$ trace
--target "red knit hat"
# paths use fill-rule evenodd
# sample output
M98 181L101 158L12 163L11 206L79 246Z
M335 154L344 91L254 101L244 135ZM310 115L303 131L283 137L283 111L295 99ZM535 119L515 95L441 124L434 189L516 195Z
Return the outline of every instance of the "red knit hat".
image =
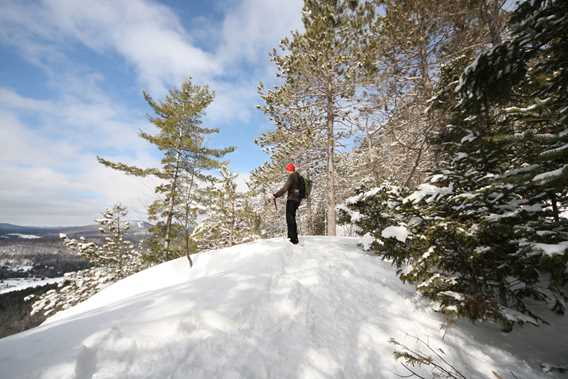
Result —
M286 171L289 172L294 172L295 170L296 169L294 164L292 163L288 163L286 167Z

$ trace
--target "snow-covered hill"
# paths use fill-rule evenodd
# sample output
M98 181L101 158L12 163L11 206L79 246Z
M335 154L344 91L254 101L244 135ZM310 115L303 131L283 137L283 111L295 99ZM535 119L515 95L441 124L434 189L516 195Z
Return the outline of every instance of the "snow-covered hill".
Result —
M428 341L433 348L442 348L447 358L469 378L496 378L492 371L504 378L540 378L544 376L538 365L543 361L560 364L566 363L568 348L568 323L565 318L550 318L554 325L503 334L496 327L472 325L464 321L451 328L442 342L440 328L443 318L428 309L412 288L399 282L390 265L359 250L356 238L305 237L301 246L293 246L281 239L263 240L196 256L195 265L191 270L184 258L168 262L132 276L107 288L84 303L56 315L38 328L0 340L0 372L2 378L159 378L391 378L408 373L393 357L394 346L388 342L392 337L412 347L417 346L413 336Z

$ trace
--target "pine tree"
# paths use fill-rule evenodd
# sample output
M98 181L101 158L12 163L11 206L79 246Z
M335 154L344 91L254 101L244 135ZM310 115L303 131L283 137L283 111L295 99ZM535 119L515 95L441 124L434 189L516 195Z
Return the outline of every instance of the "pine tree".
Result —
M437 156L437 166L430 177L409 195L404 194L385 201L395 206L395 212L386 209L378 191L352 203L349 212L357 211L362 234L369 232L374 238L373 250L399 267L401 279L415 283L421 293L435 300L437 309L450 315L463 316L478 320L489 319L499 320L508 331L516 324L528 323L537 324L547 318L528 299L546 302L557 312L565 313L568 252L568 223L558 214L566 205L567 159L564 147L568 143L567 106L568 87L566 32L568 28L568 3L560 1L523 2L512 15L508 37L482 53L471 63L467 55L459 56L443 67L437 93L432 102L432 112L439 112L435 119L448 122L437 127L433 141ZM404 241L391 238L387 225L404 227L409 235Z
M327 194L327 234L336 235L336 159L336 149L338 144L350 135L352 126L350 114L353 110L353 101L357 86L365 80L368 70L363 59L365 50L372 42L369 34L360 32L367 30L374 15L374 8L366 1L358 5L356 1L320 0L305 0L302 16L305 32L293 32L291 39L285 37L280 44L281 54L274 50L272 56L278 70L277 76L283 79L283 85L266 91L261 83L260 92L265 104L262 108L272 119L278 127L288 129L292 136L301 136L310 129L314 136L322 141L321 145L325 146ZM321 121L311 124L304 123L306 113Z
M437 160L435 149L430 140L441 122L433 113L428 113L434 86L440 75L440 69L449 62L462 55L470 57L489 44L498 42L506 13L501 0L439 0L435 1L425 0L376 0L375 5L381 10L376 35L377 43L374 49L368 50L369 58L376 62L377 69L373 86L368 86L369 94L366 106L373 118L381 124L381 128L376 127L371 130L382 130L374 136L375 176L401 185L414 187L422 181ZM372 140L367 138L367 144Z
M78 240L66 238L65 245L74 250L93 265L113 269L120 273L119 277L125 277L137 271L142 267L141 254L134 246L134 244L125 237L130 227L130 225L126 217L128 213L126 208L120 204L116 204L111 208L106 210L96 222L99 226L99 231L103 236L103 244L99 245L94 242L87 242L83 239Z
M188 236L191 225L190 218L193 214L189 205L193 200L194 192L200 183L208 183L216 181L212 171L219 169L222 164L220 160L227 154L234 151L233 147L218 149L206 147L204 143L207 135L217 133L218 129L208 128L201 126L205 109L213 100L214 94L208 87L194 84L189 79L184 81L179 89L171 89L163 101L158 102L145 92L144 97L156 115L149 119L159 130L157 135L141 132L139 136L157 147L163 154L160 168L143 169L121 163L117 163L98 157L99 162L107 166L131 175L142 176L154 175L163 181L154 191L162 197L155 201L148 209L149 219L156 223L151 229L152 237L149 241L152 253L148 258L152 261L159 262L186 255L191 263L190 255L193 251Z
M66 309L87 299L109 285L141 270L146 267L142 257L144 253L141 246L135 247L131 241L127 240L125 236L129 228L129 224L126 219L127 209L119 204L115 204L112 208L106 210L96 222L100 226L99 230L103 237L102 244L86 240L82 237L78 239L71 239L63 235L65 245L90 263L90 268L76 272L66 273L64 282L59 285L58 289L51 290L37 298L30 298L26 300L33 300L31 315L41 311L46 316L62 309Z
M481 120L481 128L472 129L480 145L490 145L491 151L485 154L494 165L501 164L492 184L495 189L487 195L492 197L491 214L485 218L489 228L510 230L512 259L507 272L508 280L516 280L514 288L501 288L501 302L533 315L524 298L530 297L552 302L555 310L565 313L567 294L564 288L568 280L566 269L568 261L568 223L558 213L567 205L566 186L568 182L568 137L568 74L566 70L568 62L566 33L568 29L568 4L563 1L535 1L521 4L511 17L511 37L480 56L466 70L457 88L462 95L456 111L456 118L464 121L457 128L471 128L471 120L476 117ZM490 154L498 154L498 160ZM496 118L490 114L500 114Z
M259 229L260 221L247 198L246 194L240 193L237 189L236 179L237 175L230 172L226 166L221 169L221 178L218 184L209 190L209 200L208 208L205 212L205 218L194 230L192 234L192 238L200 249L212 249L230 246L259 238Z

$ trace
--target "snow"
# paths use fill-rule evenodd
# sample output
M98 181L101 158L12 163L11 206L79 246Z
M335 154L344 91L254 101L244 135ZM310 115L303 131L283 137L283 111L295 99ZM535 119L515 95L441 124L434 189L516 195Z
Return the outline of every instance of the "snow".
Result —
M405 243L407 238L408 238L409 232L407 228L403 226L389 226L382 231L381 236L384 238L395 238L399 241L403 243Z
M529 327L503 335L494 325L459 321L447 330L443 341L440 330L445 317L432 311L429 303L417 296L414 288L401 282L390 264L363 252L358 246L361 238L319 237L303 237L299 246L293 246L282 239L263 240L194 256L194 267L190 270L186 259L182 258L159 265L115 283L80 305L57 314L39 327L0 340L0 370L2 378L42 379L135 378L392 378L406 372L393 356L394 346L388 342L392 338L411 347L418 347L415 337L428 341L433 349L443 349L444 357L469 378L490 378L493 371L504 377L541 378L540 364L565 365L568 339L557 337L568 333L568 318L549 316L550 327ZM431 371L416 368L423 376L430 377Z
M447 178L447 176L442 174L434 174L430 179L430 183L435 183L440 181L448 179Z
M355 223L361 220L363 216L360 212L356 211L352 211L350 217L351 215L351 220L354 224Z
M410 195L404 199L404 202L409 202L418 203L425 199L426 202L429 203L436 200L438 197L442 197L449 194L453 194L453 187L451 183L449 187L440 187L432 185L427 183L424 183L418 186L418 190L414 192Z
M477 139L477 138L474 134L470 132L470 133L462 138L460 142L462 144L469 142L471 142Z
M506 212L503 214L497 214L491 213L484 218L490 222L496 222L501 220L501 219L517 217L523 212L530 213L535 213L540 212L544 209L541 204L535 204L531 205L521 205L516 209L512 211Z
M17 237L23 239L37 239L41 238L40 236L28 234L16 233L9 233L5 235L8 236L12 236Z
M379 193L382 189L381 187L376 187L366 192L350 197L345 200L345 204L348 205L352 205L365 200L370 197L374 196Z
M543 99L535 98L535 103L527 107L509 107L502 110L506 113L515 114L524 113L528 113L533 111L549 103L553 99L549 98Z
M546 255L552 257L552 256L564 254L564 253L568 247L568 241L562 241L562 242L555 244L533 243L531 244L533 248L543 252Z
M464 295L460 293L458 293L454 291L442 291L444 292L440 292L440 295L449 297L454 299L455 300L460 301L464 301L465 299Z
M65 279L61 277L59 278L50 278L46 279L34 278L21 278L7 279L0 281L0 294L18 291L30 288L40 287L49 284L60 283Z
M528 165L517 169L510 170L505 173L505 176L511 176L529 173L539 168L541 166L537 165Z
M456 157L454 159L455 162L459 161L468 157L468 154L462 152L458 152L456 155Z
M361 244L362 248L366 251L368 251L370 250L372 245L375 240L375 238L368 232L361 237Z
M545 157L548 156L553 155L564 152L564 151L568 150L568 144L565 144L561 146L550 150L545 151L541 153L540 154L541 157Z
M513 309L508 308L501 306L500 309L501 312L507 320L515 322L520 320L521 321L527 323L533 324L534 325L538 325L538 321L534 318L528 315L522 313Z
M535 176L532 180L534 182L538 182L541 184L546 183L555 179L558 178L563 175L563 171L568 167L568 165L564 165L564 166L558 169L543 173Z

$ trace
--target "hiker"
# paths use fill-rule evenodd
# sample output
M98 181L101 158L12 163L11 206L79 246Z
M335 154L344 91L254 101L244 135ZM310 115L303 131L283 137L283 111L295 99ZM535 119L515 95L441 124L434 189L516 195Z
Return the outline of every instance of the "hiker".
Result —
M289 174L287 181L283 187L280 190L273 194L274 198L280 197L287 191L286 218L288 233L288 238L292 244L298 244L296 217L296 212L301 202L302 197L301 196L300 189L301 181L300 176L296 171L294 163L290 163L286 166L286 170Z

